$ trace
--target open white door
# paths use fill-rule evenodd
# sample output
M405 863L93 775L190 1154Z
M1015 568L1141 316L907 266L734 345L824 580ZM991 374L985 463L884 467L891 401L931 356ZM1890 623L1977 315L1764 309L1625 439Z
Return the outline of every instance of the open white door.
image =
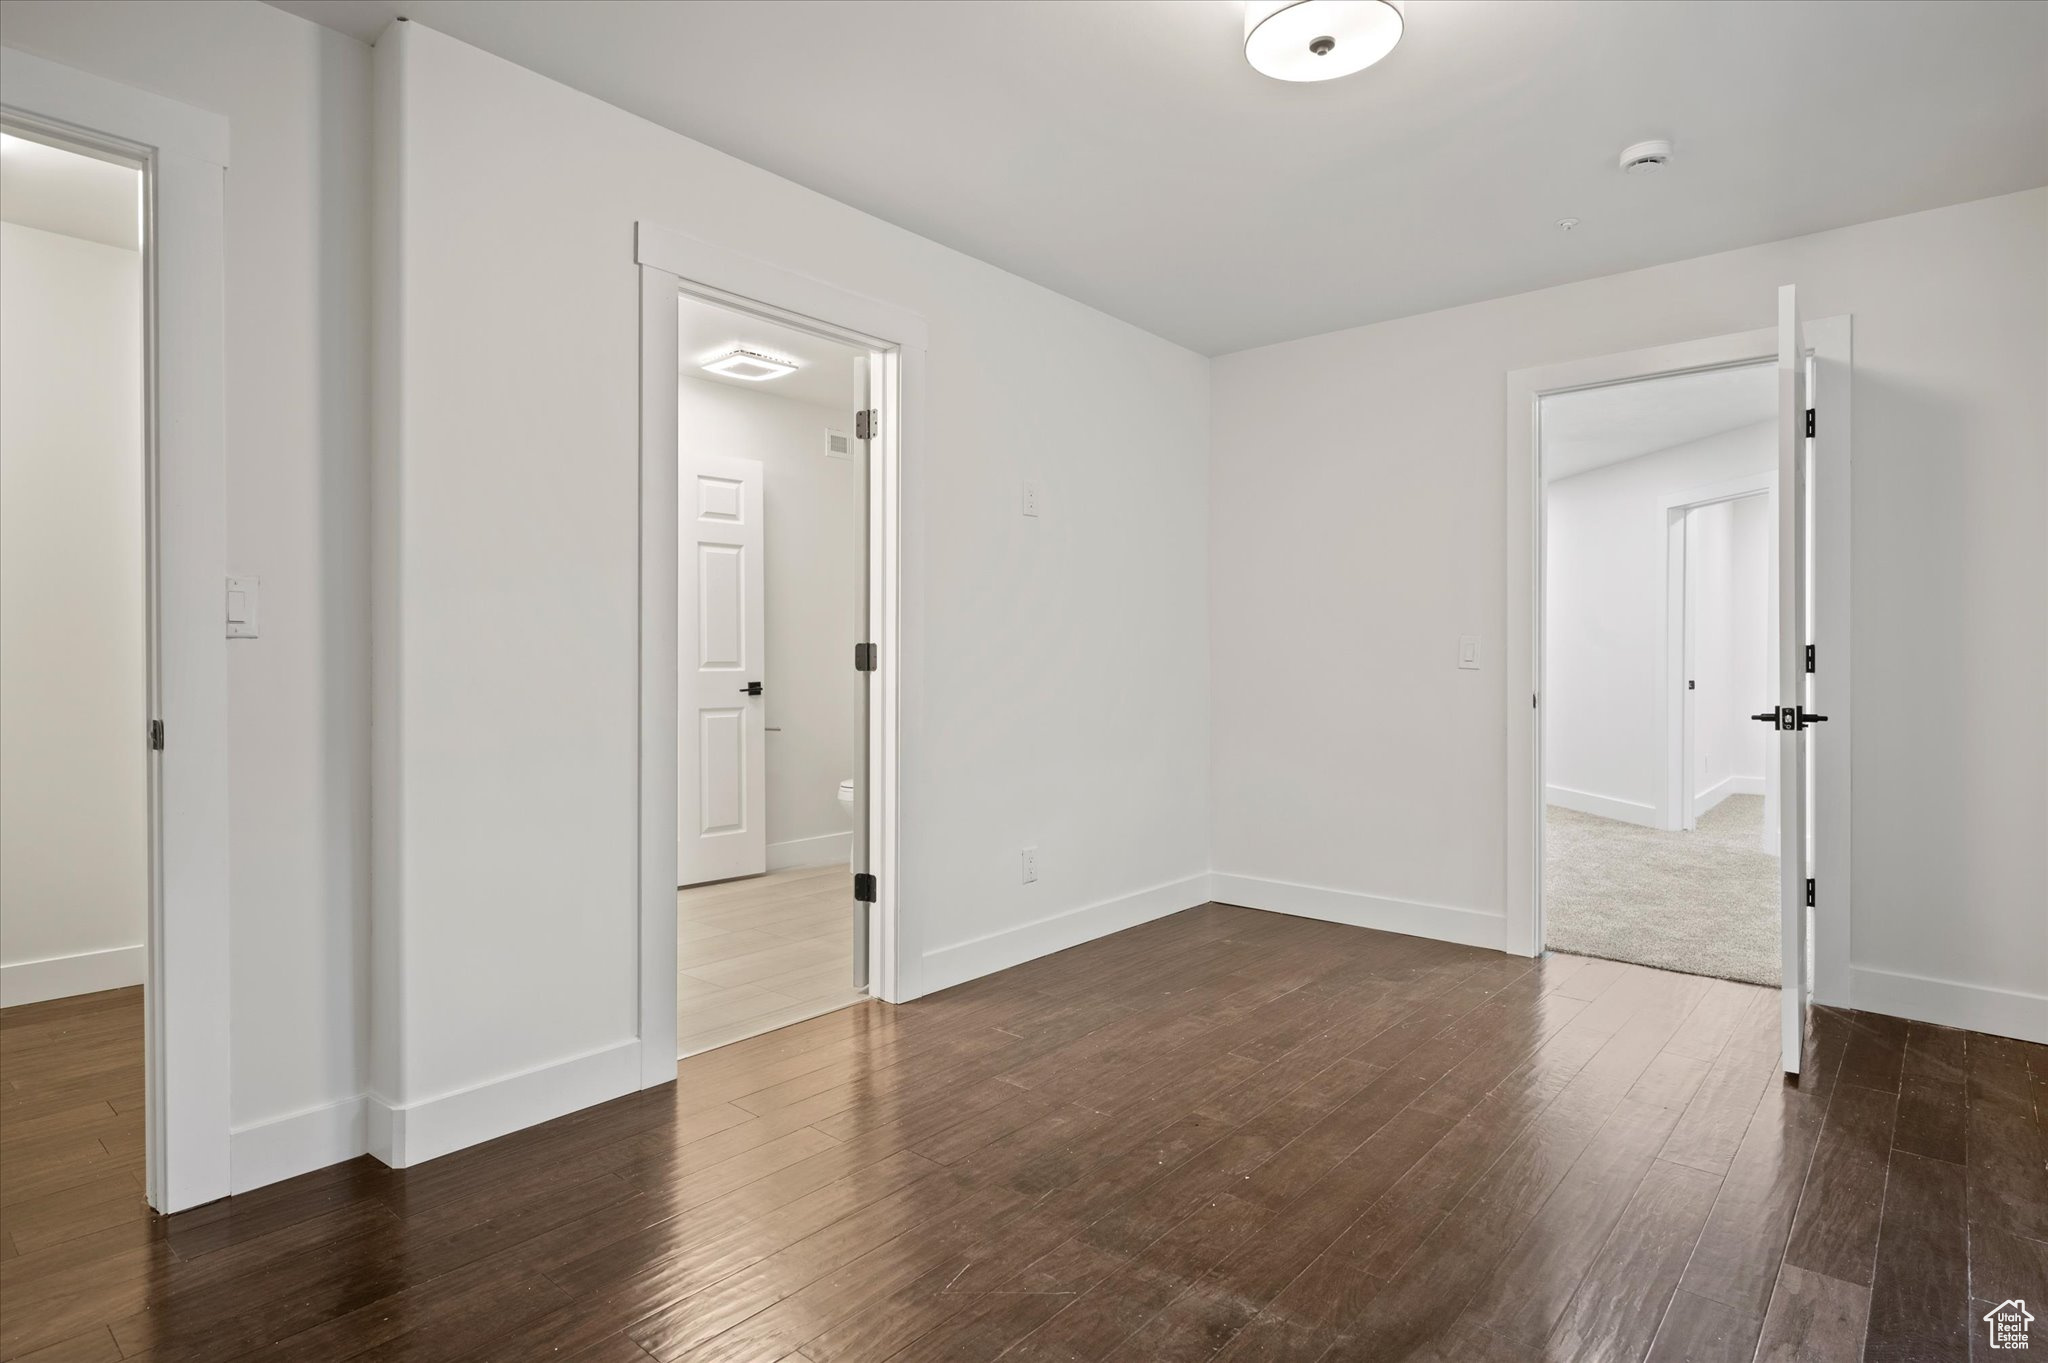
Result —
M1801 1071L1809 990L1807 939L1810 852L1807 838L1808 726L1825 718L1807 711L1807 645L1812 641L1808 616L1807 506L1808 409L1806 387L1806 348L1793 285L1779 290L1778 439L1778 702L1774 714L1755 717L1773 723L1780 743L1778 816L1781 877L1781 1047L1783 1072L1796 1077Z
M763 467L759 461L733 457L684 454L679 482L680 506L678 621L678 886L762 873L766 870L764 731L762 721L765 641Z
M870 771L870 726L875 712L874 675L877 662L873 631L872 510L874 503L874 446L878 417L873 396L873 367L868 354L855 358L855 448L861 471L862 493L860 517L860 589L855 666L860 678L861 700L855 742L853 857L855 892L851 918L853 987L860 990L870 987L871 908L877 897L873 858L873 816Z

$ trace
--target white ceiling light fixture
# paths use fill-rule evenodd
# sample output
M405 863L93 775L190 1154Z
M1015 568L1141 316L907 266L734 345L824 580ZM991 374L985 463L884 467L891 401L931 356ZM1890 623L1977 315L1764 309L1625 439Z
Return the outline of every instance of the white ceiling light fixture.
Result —
M1248 0L1245 15L1245 54L1250 64L1261 73L1282 80L1301 82L1328 80L1360 71L1384 58L1399 42L1403 29L1402 0Z
M794 362L749 349L736 347L715 356L699 365L704 371L732 378L750 381L763 381L781 377L796 371L798 365Z

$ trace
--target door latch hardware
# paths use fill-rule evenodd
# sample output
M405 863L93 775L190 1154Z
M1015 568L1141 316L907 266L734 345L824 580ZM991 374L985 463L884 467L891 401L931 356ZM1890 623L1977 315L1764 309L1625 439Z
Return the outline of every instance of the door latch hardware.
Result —
M1750 717L1754 721L1770 724L1779 731L1795 731L1803 729L1813 724L1827 722L1828 716L1805 711L1803 707L1786 706L1769 712L1754 714Z
M751 681L742 689L744 694L757 697L764 694L764 687L761 681Z

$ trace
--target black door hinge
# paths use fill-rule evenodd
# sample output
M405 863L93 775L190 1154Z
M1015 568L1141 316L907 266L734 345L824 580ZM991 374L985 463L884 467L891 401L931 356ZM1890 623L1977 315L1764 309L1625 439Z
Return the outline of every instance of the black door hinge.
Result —
M878 670L878 654L877 645L871 642L856 643L854 658L854 665L857 671L866 672L874 672Z
M876 438L879 433L878 411L874 409L866 409L856 414L855 433L857 439L870 440Z
M149 722L148 731L149 748L154 751L163 751L165 746L164 727L163 721L154 719Z
M1815 437L1817 425L1815 408L1807 408L1805 415L1805 435L1809 438Z
M877 903L877 880L873 874L862 872L855 875L854 879L855 901L862 903Z
M1812 878L1808 878L1805 882L1805 903L1809 908L1816 905L1816 881Z
M1806 673L1811 674L1815 672L1816 653L1814 644L1807 644L1804 650L1804 669Z

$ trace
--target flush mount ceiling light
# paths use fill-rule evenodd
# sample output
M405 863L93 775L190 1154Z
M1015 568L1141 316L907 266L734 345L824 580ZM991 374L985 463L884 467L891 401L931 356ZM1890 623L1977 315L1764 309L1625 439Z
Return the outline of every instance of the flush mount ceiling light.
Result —
M1250 0L1245 11L1245 54L1254 69L1277 79L1301 82L1328 80L1360 71L1384 58L1399 42L1403 29L1402 0Z
M778 358L750 349L735 347L699 365L704 371L732 378L753 381L765 381L793 373L798 367L795 362Z

